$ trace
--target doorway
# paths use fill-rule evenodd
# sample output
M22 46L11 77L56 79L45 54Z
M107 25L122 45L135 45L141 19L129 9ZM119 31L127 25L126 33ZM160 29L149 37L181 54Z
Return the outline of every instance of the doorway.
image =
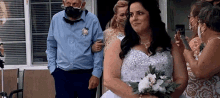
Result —
M97 15L102 29L104 32L106 24L110 21L114 14L113 9L114 5L116 4L118 0L97 0Z

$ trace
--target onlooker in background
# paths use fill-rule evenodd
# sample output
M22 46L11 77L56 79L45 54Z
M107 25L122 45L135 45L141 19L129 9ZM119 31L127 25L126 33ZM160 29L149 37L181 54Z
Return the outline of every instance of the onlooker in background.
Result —
M107 23L106 27L107 27L105 31L104 32L104 40L105 46L104 50L106 51L106 48L107 50L109 46L112 41L116 40L118 35L124 35L124 30L125 22L127 15L128 2L125 0L119 0L115 5L113 9L114 13L114 15L112 19ZM108 90L107 88L103 86L102 94L103 93L104 93Z
M194 53L194 56L197 57L200 51L201 41L198 36L198 15L201 9L202 8L208 5L211 5L208 2L198 1L192 5L191 8L190 14L188 15L189 23L189 29L193 32L192 37L191 39L187 38L189 42L189 44L191 48ZM182 53L183 53L184 49L184 46L181 39L180 38L180 34L178 31L176 35L175 34L175 39L176 43L179 47Z
M112 17L110 24L110 27L104 31L104 36L105 40L104 38L105 46L104 51L106 51L106 48L107 50L111 42L115 40L116 38L117 40L117 36L120 35L124 35L124 30L125 22L127 15L128 2L125 0L119 0L115 5L113 9L114 13L113 19Z
M0 1L0 18L3 20L0 20L0 25L3 26L5 24L6 20L7 17L8 19L8 15L5 3L2 1ZM1 56L0 57L3 56L5 56L3 44L1 38L0 39L0 48ZM4 60L6 59L4 58L0 58Z
M85 0L62 0L66 10L61 11L54 15L51 21L49 32L47 40L47 50L46 50L48 61L48 67L55 81L56 97L57 98L96 98L96 91L99 84L99 78L101 77L102 73L103 55L103 51L92 53L91 48L92 43L98 40L103 40L103 33L97 17L93 14L84 9L86 4Z
M219 29L220 21L220 8L218 7L213 7L212 5L208 4L206 6L202 7L198 16L197 15L198 25L198 35L200 39L205 45L204 49L200 52L199 57L195 57L193 51L190 51L185 49L184 52L184 56L185 58L188 63L188 70L189 78L188 85L184 93L183 94L188 98L216 98L220 97L220 77L217 75L220 71L220 61L218 60L220 56L220 46L219 48L220 42L220 27ZM205 5L206 2L201 3Z

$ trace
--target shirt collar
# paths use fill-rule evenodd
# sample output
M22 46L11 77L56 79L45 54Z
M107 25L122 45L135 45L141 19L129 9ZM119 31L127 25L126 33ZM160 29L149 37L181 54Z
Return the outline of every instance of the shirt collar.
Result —
M80 17L81 18L76 19L78 20L82 19L84 22L86 17L85 16L85 11L84 9ZM68 19L69 20L70 20L68 16L66 14L64 9L64 18Z

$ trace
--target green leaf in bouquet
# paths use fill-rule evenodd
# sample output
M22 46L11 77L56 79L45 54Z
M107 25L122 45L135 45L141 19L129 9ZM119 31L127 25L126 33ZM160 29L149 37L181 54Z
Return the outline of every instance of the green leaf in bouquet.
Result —
M164 82L159 86L163 87L167 87L169 84L170 83Z
M174 92L176 90L172 87L174 86L171 86L167 89L171 92Z
M139 94L138 85L140 83L136 82L128 82L132 88L134 93L137 94Z
M148 74L148 72L145 72L145 76L149 75Z
M160 76L164 76L165 74L165 72L163 71L157 71L156 74L156 79L160 79Z
M166 80L164 81L171 80L171 77L165 77L167 78L163 80Z
M150 72L151 74L155 74L156 72L155 66L153 69L152 65L149 66Z
M132 92L135 94L139 94L141 93L137 90Z
M148 93L152 91L152 88L146 88L145 90L144 88L144 93Z
M173 84L175 89L181 85L182 84L177 84L175 83Z
M169 93L174 92L177 87L181 85L179 84L175 84L177 83L173 82L169 84L166 89L167 89L167 93Z

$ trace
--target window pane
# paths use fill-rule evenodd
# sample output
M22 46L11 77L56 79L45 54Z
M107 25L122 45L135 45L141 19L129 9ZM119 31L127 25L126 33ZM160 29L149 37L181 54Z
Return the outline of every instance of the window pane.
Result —
M25 21L23 20L8 20L2 25L0 25L0 30L1 34L0 32L0 38L3 39L1 40L5 42L12 41L25 41Z
M33 49L33 62L47 62L47 59L45 51L46 51L46 44L47 36L49 28L50 23L50 19L52 19L52 16L58 12L62 10L61 7L62 2L58 1L60 2L50 3L51 2L43 3L33 3L31 7L31 13L32 31Z
M50 13L49 4L33 4L31 10L32 8L31 13L32 31L33 35L36 33L47 33L49 28L50 22Z
M25 0L3 0L4 4L6 8L6 11L8 18L24 18L24 5L23 1ZM1 10L0 12L2 12L3 9L4 11L4 9L1 4L2 9L1 7L0 11Z
M51 20L53 16L54 15L58 12L64 9L61 8L62 3L52 3L51 6L51 13L52 11Z
M47 34L42 34L40 35L33 35L33 52L34 50L33 55L33 61L36 62L47 62L47 59L45 51L46 51L46 46Z
M4 47L6 57L5 58L5 65L25 65L26 63L26 51L25 32L25 27L24 8L24 0L1 0L0 3L0 37Z
M4 43L4 47L6 55L5 60L5 65L25 65L26 63L26 44L25 42L21 43L23 42L19 43Z
M62 0L51 0L51 2L62 2Z
M49 2L49 0L31 0L31 3L40 2Z

